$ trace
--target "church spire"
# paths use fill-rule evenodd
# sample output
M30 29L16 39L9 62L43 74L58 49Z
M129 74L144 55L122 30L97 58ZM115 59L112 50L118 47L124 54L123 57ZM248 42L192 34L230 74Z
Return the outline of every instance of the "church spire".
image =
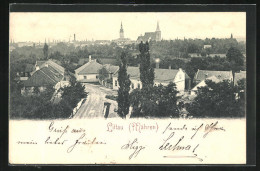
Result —
M120 34L120 38L123 39L124 37L124 32L123 28L122 21L121 22Z
M158 20L157 22L157 26L156 31L160 31L159 24Z

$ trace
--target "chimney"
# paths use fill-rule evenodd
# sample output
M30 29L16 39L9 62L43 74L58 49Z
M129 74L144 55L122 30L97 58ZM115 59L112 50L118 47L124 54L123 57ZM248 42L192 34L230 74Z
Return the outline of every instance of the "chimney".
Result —
M89 62L91 62L91 55L89 55Z
M171 63L169 66L169 69L171 69Z
M157 62L156 65L156 69L159 69L159 62Z
M76 40L76 35L74 33L74 43Z

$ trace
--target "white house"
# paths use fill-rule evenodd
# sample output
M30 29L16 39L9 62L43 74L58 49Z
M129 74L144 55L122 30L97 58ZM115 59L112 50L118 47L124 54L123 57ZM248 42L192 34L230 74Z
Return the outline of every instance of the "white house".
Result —
M75 76L77 80L77 81L82 82L99 82L99 71L102 67L102 65L96 62L96 58L95 60L91 60L91 56L89 56L89 62L87 63L75 70Z
M161 84L165 86L167 85L171 82L175 83L176 85L177 90L181 93L183 93L185 89L189 89L188 83L186 83L190 81L190 79L186 73L180 68L179 70L169 69L159 69L155 68L154 70L155 74L154 84L157 85ZM127 72L130 76L131 86L130 85L131 90L138 88L142 88L142 84L140 78L140 76L139 67L129 67L131 66L127 67ZM118 81L118 72L116 72L113 76L113 89L117 90L119 88Z

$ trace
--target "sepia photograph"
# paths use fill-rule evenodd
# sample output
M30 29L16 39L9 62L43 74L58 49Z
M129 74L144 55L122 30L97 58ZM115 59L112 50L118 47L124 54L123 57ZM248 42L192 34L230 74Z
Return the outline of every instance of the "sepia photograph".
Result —
M247 71L246 12L82 12L10 12L9 31L9 164L18 164L246 164L246 139Z
M41 119L106 118L174 118L187 117L191 118L212 117L228 118L245 117L246 71L246 13L235 13L106 13L10 13L10 102L10 119Z

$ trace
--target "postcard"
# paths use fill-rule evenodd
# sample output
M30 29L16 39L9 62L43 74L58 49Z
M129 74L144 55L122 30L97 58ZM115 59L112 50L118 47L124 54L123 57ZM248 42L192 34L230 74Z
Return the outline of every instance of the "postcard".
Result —
M10 11L10 26L9 59L10 63L9 122L9 161L10 165L25 164L130 164L246 164L247 143L246 138L246 71L246 12L14 12Z

